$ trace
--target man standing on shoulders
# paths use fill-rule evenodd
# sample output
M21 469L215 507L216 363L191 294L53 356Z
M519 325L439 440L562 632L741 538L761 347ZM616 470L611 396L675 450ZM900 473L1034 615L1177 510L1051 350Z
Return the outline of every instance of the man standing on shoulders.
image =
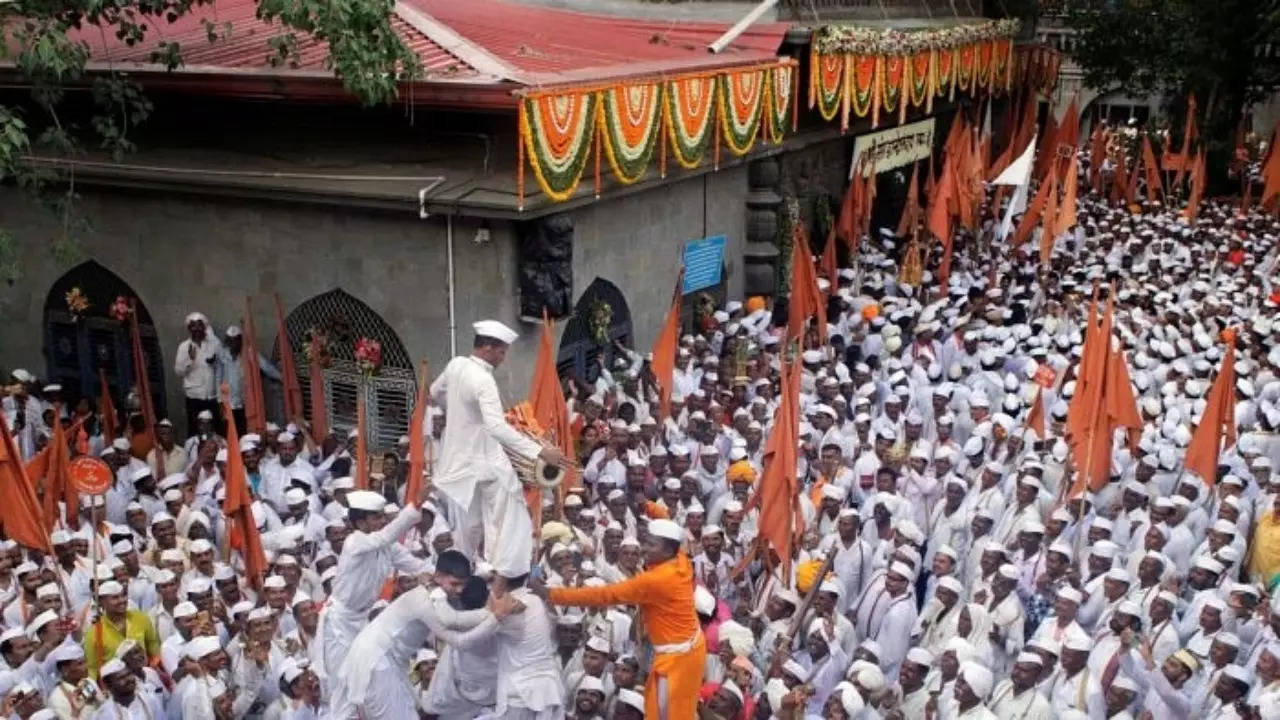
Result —
M219 416L217 402L216 365L222 345L215 336L208 333L208 319L198 311L188 314L185 323L190 337L178 346L175 360L174 371L182 379L186 414L186 430L189 434L196 428L198 412L207 410L214 414L215 418Z
M693 603L694 585L692 564L680 548L685 536L683 529L671 520L650 520L644 546L646 570L627 580L610 585L594 587L540 589L554 605L586 606L639 605L644 626L653 645L654 657L645 688L645 717L654 720L679 720L695 717L706 654L706 643L701 631Z
M475 335L471 356L453 358L431 387L433 406L443 407L448 416L435 486L466 512L460 527L455 529L454 540L461 552L474 558L482 537L484 558L504 577L518 577L529 573L533 552L533 530L520 483L505 450L528 459L539 457L551 466L566 462L558 448L544 447L507 424L493 372L504 360L509 346L519 335L498 321L486 320L473 324Z

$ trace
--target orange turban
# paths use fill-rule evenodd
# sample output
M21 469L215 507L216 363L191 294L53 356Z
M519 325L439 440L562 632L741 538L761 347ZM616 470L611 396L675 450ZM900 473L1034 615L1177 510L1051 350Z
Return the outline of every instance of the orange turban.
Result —
M865 321L870 321L879 315L879 306L875 304L871 304L864 307L860 313Z
M761 296L752 296L745 302L745 311L749 314L766 308L766 300Z
M726 478L729 483L740 482L754 483L756 479L756 472L747 460L740 460L731 464L726 472Z

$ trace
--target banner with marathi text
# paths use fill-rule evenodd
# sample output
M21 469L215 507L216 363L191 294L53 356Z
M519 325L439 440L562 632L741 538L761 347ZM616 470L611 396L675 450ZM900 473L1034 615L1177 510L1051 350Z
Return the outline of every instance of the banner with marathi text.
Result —
M862 168L864 176L869 173L878 173L907 165L915 161L929 157L933 143L935 127L935 118L931 117L926 119L872 133L856 136L850 172L851 179L856 168Z

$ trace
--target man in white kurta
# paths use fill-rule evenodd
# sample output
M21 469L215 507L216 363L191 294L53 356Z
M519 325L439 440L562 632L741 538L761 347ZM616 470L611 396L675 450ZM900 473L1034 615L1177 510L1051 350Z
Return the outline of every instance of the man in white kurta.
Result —
M444 408L448 418L443 435L441 456L434 485L467 512L461 526L452 533L456 548L474 558L482 537L484 557L501 576L518 577L530 571L533 549L532 526L519 480L503 448L527 459L540 457L549 464L560 464L563 459L558 450L545 448L507 424L493 372L505 358L507 347L518 335L495 320L474 323L476 335L471 356L453 358L430 388L434 405Z
M331 706L333 717L344 718L357 715L365 720L416 720L417 713L414 695L407 673L411 660L432 635L439 636L451 630L469 630L491 615L488 610L455 611L449 604L449 597L458 595L471 571L469 560L458 552L450 550L442 554L436 565L436 588L418 586L402 594L365 627L354 640L334 684Z
M428 564L397 542L405 533L419 522L421 515L414 500L406 499L409 504L387 523L383 509L387 502L379 495L370 491L351 491L347 497L350 515L355 528L343 543L328 604L322 613L317 634L320 640L325 676L331 679L338 673L354 639L368 621L368 615L384 584L393 571L418 576L428 571Z

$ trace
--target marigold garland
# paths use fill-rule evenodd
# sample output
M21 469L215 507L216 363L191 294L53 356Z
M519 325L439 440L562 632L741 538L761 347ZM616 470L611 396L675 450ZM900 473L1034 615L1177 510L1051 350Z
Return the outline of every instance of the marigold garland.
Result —
M734 154L740 156L748 152L754 143L760 128L761 114L765 93L765 75L763 70L749 70L719 76L719 110L725 143Z
M816 106L821 117L827 121L833 120L839 110L842 99L844 81L844 62L839 55L819 55L811 54L810 107Z
M590 153L592 133L596 128L597 94L588 92L567 92L555 94L543 94L528 96L520 103L520 125L528 156L540 188L552 200L558 202L569 199L576 191Z
M956 51L951 49L936 51L935 56L935 95L940 96L949 94L954 86L956 71Z
M662 87L656 83L612 87L601 92L603 103L598 117L605 153L615 176L622 184L632 184L643 177L655 150L660 133L662 98Z
M932 52L927 51L917 53L911 56L907 64L906 70L908 79L906 85L909 91L910 103L914 106L919 106L926 103L931 88L932 72Z
M766 71L766 93L764 113L767 121L765 125L766 139L773 144L780 144L784 137L787 124L791 114L794 90L793 85L795 69L789 66L780 66Z
M880 66L880 88L882 109L887 113L892 113L898 106L905 75L905 62L902 56L885 56Z
M668 81L664 95L663 111L672 153L678 164L687 169L696 168L702 163L712 136L716 98L715 90L717 83L714 77L706 76Z
M849 79L849 91L850 103L853 113L858 117L866 117L871 109L875 91L877 56L853 56L852 65L852 72Z

